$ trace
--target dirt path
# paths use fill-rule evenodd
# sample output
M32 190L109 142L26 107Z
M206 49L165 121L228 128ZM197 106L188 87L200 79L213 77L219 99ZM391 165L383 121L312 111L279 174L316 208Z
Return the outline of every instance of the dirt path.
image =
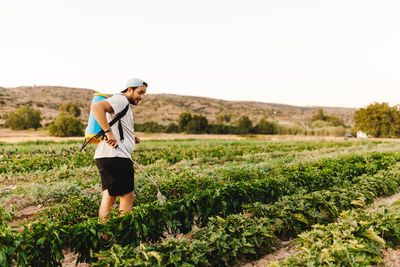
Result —
M0 142L13 143L32 141L54 141L77 140L82 140L82 137L70 137L66 138L56 137L50 136L48 132L43 131L25 130L17 131L9 129L3 129L5 128L1 129L0 130Z
M85 263L80 263L76 264L77 257L76 254L73 253L69 251L65 251L64 254L65 259L61 261L61 263L62 267L87 267L92 265Z
M42 131L27 130L19 131L15 131L10 129L6 129L2 128L4 129L0 129L0 142L13 143L32 141L55 141L57 142L71 140L83 140L83 137L58 137L50 136L48 132ZM223 135L201 134L182 134L150 133L145 133L137 132L136 134L143 140L161 140L184 139L230 139L239 140L246 139L247 137L235 135Z
M393 203L399 199L400 197L400 192L397 193L391 196L387 197L383 197L376 199L372 205L368 208L368 211L375 211L379 210L379 206L382 205L389 205Z
M170 134L164 133L147 133L137 132L137 135L143 139L141 140L161 140L184 139L220 139L241 140L250 138L274 141L294 140L305 141L318 141L322 140L331 141L364 141L368 140L373 141L387 141L400 142L400 139L390 139L370 138L366 139L356 138L350 138L327 136L307 136L285 135L251 135L247 136L223 134L219 135L213 134L193 134L171 133ZM32 141L55 141L78 140L83 140L83 137L58 137L50 136L48 132L44 131L25 130L17 131L6 128L0 128L0 142L13 143Z
M260 259L259 260L248 263L239 266L242 267L263 267L274 261L282 261L292 255L296 254L296 247L294 243L294 239L286 241L282 241L279 245L279 249L269 254L267 254Z
M397 248L396 250L389 248L383 252L383 258L385 262L384 266L389 267L396 267L400 266L400 248ZM373 211L380 210L379 206L383 204L384 205L389 205L400 199L400 192L388 197L384 198L380 198L376 200L369 210Z

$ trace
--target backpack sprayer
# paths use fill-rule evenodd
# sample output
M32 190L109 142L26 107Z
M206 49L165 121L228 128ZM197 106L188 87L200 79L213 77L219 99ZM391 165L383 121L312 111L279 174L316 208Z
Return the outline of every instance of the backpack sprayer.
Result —
M101 127L96 120L92 111L90 111L88 125L85 131L85 139L83 144L80 150L81 152L85 148L88 143L98 143L103 140L107 138L104 131ZM157 189L157 197L159 204L165 203L166 197L162 195L156 182L124 151L117 145L114 149L119 149L127 158L131 160L134 165L140 170ZM122 127L120 123L120 119L125 115L129 107L129 104L109 122L110 127L117 122L120 124L118 126L121 140L123 140L123 134ZM108 96L104 94L99 93L95 93L92 101L91 106L96 103L103 100L108 98Z

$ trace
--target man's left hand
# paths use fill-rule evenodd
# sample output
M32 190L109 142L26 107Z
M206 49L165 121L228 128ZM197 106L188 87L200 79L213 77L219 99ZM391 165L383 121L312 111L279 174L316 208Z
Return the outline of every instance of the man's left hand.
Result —
M136 144L140 143L140 137L136 137L135 135L134 140L135 138L135 144Z

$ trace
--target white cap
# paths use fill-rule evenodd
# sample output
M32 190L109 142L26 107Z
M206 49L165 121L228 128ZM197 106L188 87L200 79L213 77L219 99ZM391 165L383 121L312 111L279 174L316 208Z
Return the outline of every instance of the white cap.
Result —
M124 90L131 87L143 87L141 86L147 87L147 83L142 80L138 78L132 78L128 80L126 84L126 88L124 88Z

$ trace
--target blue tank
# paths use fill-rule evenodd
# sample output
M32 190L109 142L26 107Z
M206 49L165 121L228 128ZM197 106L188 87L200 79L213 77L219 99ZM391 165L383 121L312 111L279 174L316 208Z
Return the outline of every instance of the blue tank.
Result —
M92 110L90 110L90 113L87 127L85 131L85 138L87 141L94 136L99 132L102 130L101 126L99 125L94 116ZM91 108L92 106L92 105L98 102L108 98L108 96L104 94L99 93L95 93L93 99L91 103ZM104 138L102 137L98 138L94 138L89 142L92 143L98 143Z

